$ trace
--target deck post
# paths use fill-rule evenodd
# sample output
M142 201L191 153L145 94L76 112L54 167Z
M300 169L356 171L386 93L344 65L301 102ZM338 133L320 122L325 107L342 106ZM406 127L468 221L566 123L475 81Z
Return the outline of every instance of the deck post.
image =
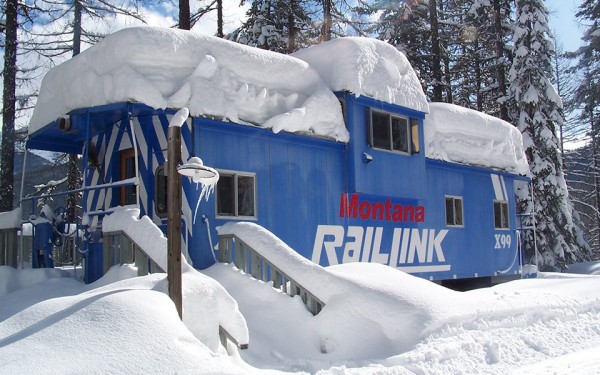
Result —
M182 295L181 230L181 219L182 187L181 176L178 172L177 167L181 158L181 130L180 126L169 126L168 130L167 191L167 213L168 221L167 244L168 252L167 271L167 275L169 295L175 304L180 318L182 318Z

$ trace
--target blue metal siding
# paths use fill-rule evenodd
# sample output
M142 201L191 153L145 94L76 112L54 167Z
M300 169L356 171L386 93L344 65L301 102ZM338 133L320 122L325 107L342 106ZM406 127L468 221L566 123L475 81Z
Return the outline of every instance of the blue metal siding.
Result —
M274 233L305 257L326 266L349 261L366 261L383 263L422 277L436 280L490 276L518 271L514 182L517 176L492 170L425 159L423 120L425 114L363 97L357 98L350 94L339 93L345 103L347 124L352 140L347 144L307 136L284 133L274 134L271 130L201 118L190 120L182 129L182 161L193 155L201 157L206 165L222 170L254 174L256 191L256 222ZM120 150L132 147L129 117L130 112L139 148L140 186L140 210L158 225L165 229L165 220L156 216L154 208L154 176L156 168L165 162L168 123L174 111L155 110L135 105L114 107L104 116L99 112L87 117L105 122L88 124L88 133L97 150L101 171L108 183L120 180ZM184 177L183 182L183 240L195 268L203 269L213 264L217 236L216 227L236 218L216 218L215 194L200 203L197 215L195 211L201 188ZM369 127L368 112L370 107L419 120L420 154L406 155L374 149L369 144ZM119 188L89 191L84 194L85 211L105 210L118 204ZM447 227L445 220L445 199L447 195L463 197L464 227ZM493 203L495 199L508 200L510 229L494 230ZM87 186L99 185L101 181L96 170L89 168L85 178ZM364 152L374 157L368 164L363 161ZM109 123L115 113L121 113L120 121ZM35 142L44 143L44 131ZM82 123L87 113L83 111L78 123Z
M461 196L463 200L464 218L464 228L447 227L449 232L444 241L444 250L447 258L452 260L452 270L440 276L445 279L454 277L463 278L516 273L519 269L518 259L514 260L517 253L516 222L514 186L514 176L505 173L431 160L427 160L427 188L428 204L431 214L428 220L433 227L445 228L445 195ZM493 203L496 198L491 176L502 178L509 207L509 229L494 229L494 212ZM497 242L497 236L503 236L505 241Z
M300 253L310 259L315 225L324 220L334 220L338 212L337 199L330 199L344 192L345 186L344 169L345 145L336 142L289 134L275 134L271 131L255 127L224 123L203 119L196 119L194 123L195 134L195 153L201 157L205 164L217 169L256 174L257 210L256 222L272 231ZM201 202L199 215L206 215L210 221L213 228L235 218L216 218L214 194L206 201ZM211 257L204 254L209 246L207 240L201 240L201 244L191 255L196 265L202 264L202 268L212 264ZM207 231L204 225L197 220L194 229L195 233ZM212 238L216 239L216 232L212 232Z
M425 114L376 101L365 97L357 98L353 95L347 94L343 96L346 104L347 125L351 136L348 155L348 169L350 177L350 191L368 194L375 194L418 198L422 196L423 192L422 186L417 182L424 181L425 173L424 139L422 122ZM372 148L369 144L369 111L370 107L383 111L409 118L416 118L419 122L419 140L421 153L408 155ZM363 163L363 153L368 153L374 159L369 163Z

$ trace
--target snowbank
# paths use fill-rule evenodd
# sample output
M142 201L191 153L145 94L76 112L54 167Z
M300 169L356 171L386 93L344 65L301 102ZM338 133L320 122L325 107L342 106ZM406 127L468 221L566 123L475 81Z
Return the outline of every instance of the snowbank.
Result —
M345 37L336 39L296 52L293 56L308 62L310 66L316 70L332 91L340 91L347 90L359 96L363 95L423 112L428 112L428 104L417 76L405 55L389 44L375 39L356 37Z
M424 123L426 157L435 159L505 170L509 172L524 175L529 175L529 168L523 146L522 136L516 127L498 118L476 111L455 105L444 103L429 103L430 114L426 116Z
M166 294L155 289L162 289L164 274L121 281L87 291L80 283L80 294L42 300L10 316L0 316L0 343L3 373L18 374L106 374L110 373L129 374L187 374L246 373L227 356L212 351L191 332L178 317L172 302ZM35 287L23 289L20 297L25 299L35 291ZM205 305L205 309L217 313L211 305ZM39 274L41 270L32 270ZM218 338L217 332L212 334Z
M240 313L236 302L221 285L214 280L198 272L189 265L182 256L183 313L184 321L190 330L205 344L215 351L219 345L218 334L218 327L222 326L241 343L248 343L249 339L247 326L243 317ZM143 249L163 270L167 270L167 240L160 229L146 216L138 219L140 209L127 207L119 207L103 219L103 232L123 231ZM100 286L111 283L121 275L132 277L125 267L114 267L93 285ZM166 280L162 291L167 292Z
M307 132L322 136L329 136L344 142L348 140L348 135L336 97L325 86L316 72L304 62L293 57L242 45L214 37L181 30L147 27L134 27L116 32L74 58L49 71L44 78L29 128L30 134L72 110L111 103L131 101L143 103L155 108L189 108L191 116L214 116L226 118L234 122L251 123L278 131Z
M230 222L218 228L219 235L234 234L326 304L315 320L319 346L314 347L317 353L327 353L329 359L342 360L353 359L382 358L406 350L416 343L426 329L434 326L436 321L450 315L458 316L464 313L456 306L471 306L469 302L459 294L425 280L414 277L384 265L368 263L352 263L324 268L301 256L269 231L253 223L243 222Z

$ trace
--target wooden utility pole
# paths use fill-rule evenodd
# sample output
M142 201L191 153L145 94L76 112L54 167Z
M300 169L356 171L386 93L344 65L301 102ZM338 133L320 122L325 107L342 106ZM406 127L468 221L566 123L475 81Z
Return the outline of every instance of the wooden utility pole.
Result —
M181 176L178 171L177 168L181 158L181 130L180 126L169 126L168 130L167 173L167 215L168 219L167 238L167 249L168 253L167 266L167 270L168 292L176 307L180 318L182 318L182 285L181 220L182 188Z

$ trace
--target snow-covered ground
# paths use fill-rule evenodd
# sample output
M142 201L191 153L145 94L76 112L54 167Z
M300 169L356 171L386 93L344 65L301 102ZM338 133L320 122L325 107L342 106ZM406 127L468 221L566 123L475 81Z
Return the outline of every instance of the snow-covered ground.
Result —
M305 309L299 297L292 298L226 264L218 264L201 273L193 270L184 271L184 322L180 321L174 306L166 294L166 281L164 273L138 277L131 266L117 266L95 284L83 285L64 270L0 268L0 374L196 374L294 372L329 374L438 374L460 373L589 374L600 372L600 275L562 274L540 274L540 278L515 281L490 288L461 293L452 291L385 266L356 263L323 269L334 285L347 285L353 288L333 293L322 312L314 317ZM241 336L249 332L249 349L229 357L219 345L217 327L220 323ZM600 274L598 262L577 266L579 272Z

